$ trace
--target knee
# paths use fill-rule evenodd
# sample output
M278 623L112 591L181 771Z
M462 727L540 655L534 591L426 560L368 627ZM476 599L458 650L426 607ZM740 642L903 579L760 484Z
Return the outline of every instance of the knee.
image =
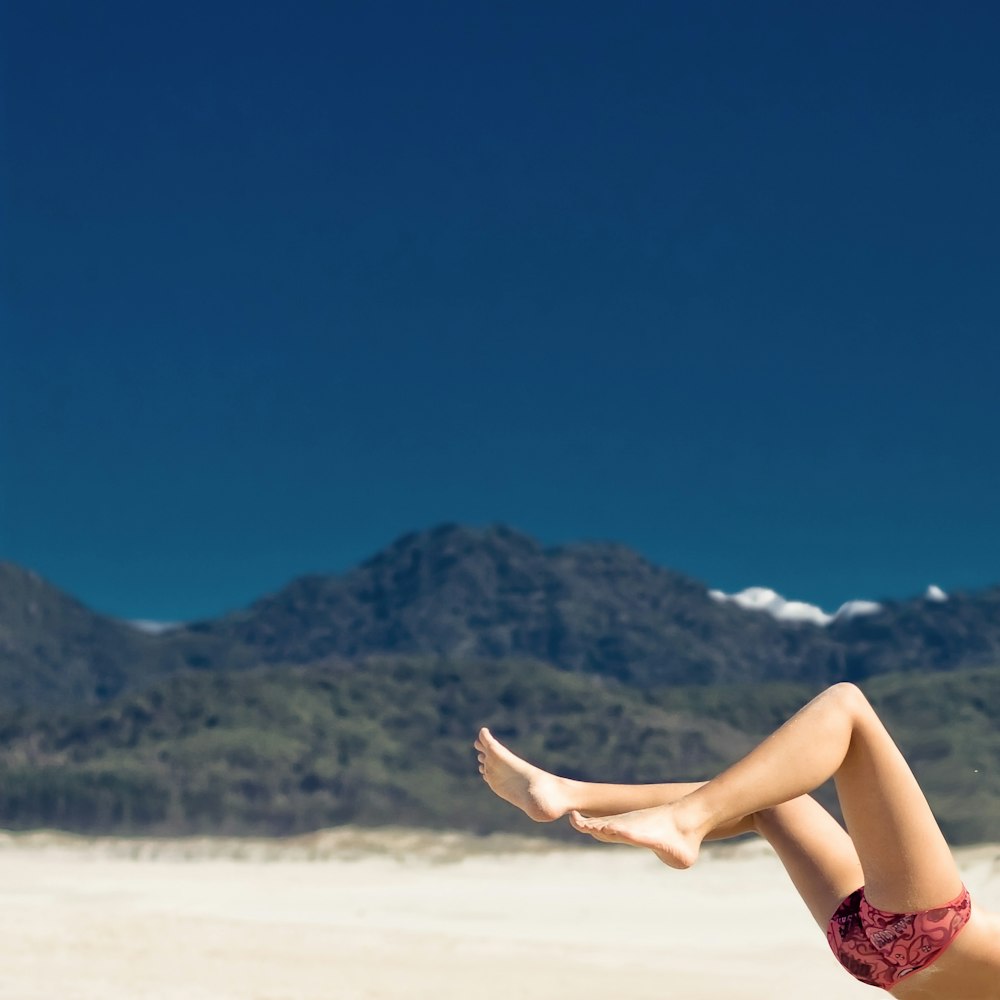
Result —
M820 698L829 699L830 710L835 714L849 721L852 729L861 726L867 727L877 717L874 709L861 689L855 684L848 682L842 682L829 687Z
M840 682L826 689L824 696L829 698L846 711L854 712L871 708L863 692L856 684L849 682Z
M787 828L789 818L788 814L792 806L790 802L786 802L759 810L747 817L752 830L770 843L783 829Z
M767 832L782 824L786 817L790 804L798 801L793 799L779 804L761 809L750 815L755 830L763 836L767 837Z
M774 811L776 807L770 807L756 811L748 817L753 829L757 834L765 839L768 839L768 832L774 823Z

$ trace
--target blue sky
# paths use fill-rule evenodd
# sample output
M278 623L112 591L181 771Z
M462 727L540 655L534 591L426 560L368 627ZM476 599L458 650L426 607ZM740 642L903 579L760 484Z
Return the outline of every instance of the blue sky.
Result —
M445 521L510 524L547 542L613 539L726 591L760 583L830 608L849 598L909 597L930 583L965 590L1000 582L998 420L1000 169L998 8L980 3L482 3L80 3L14 1L0 13L0 556L32 568L94 607L124 617L190 619L241 606L305 571L344 571L406 531Z

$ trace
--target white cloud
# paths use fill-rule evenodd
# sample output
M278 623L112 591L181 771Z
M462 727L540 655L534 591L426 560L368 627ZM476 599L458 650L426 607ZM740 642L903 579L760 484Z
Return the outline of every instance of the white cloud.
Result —
M930 584L927 589L924 596L926 600L936 602L943 602L948 600L948 596L938 585Z
M842 604L833 617L836 619L848 619L859 616L877 613L882 607L879 603L866 600L852 600Z
M709 590L709 596L716 601L733 603L746 610L766 612L779 621L809 622L821 626L825 626L836 620L842 620L878 612L882 608L879 603L862 600L847 601L833 614L828 613L818 606L799 601L789 601L772 589L761 587L751 587L734 594L727 594L718 590Z

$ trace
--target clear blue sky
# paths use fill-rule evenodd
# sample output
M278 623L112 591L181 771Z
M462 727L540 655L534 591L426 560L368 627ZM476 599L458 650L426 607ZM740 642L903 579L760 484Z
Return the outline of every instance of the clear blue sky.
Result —
M586 538L614 539L724 590L761 583L831 608L849 597L908 597L932 582L965 590L1000 582L1000 274L997 241L1000 230L1000 7L979 3L511 2L88 3L11 0L0 15L0 556L32 568L94 607L121 616L187 620L239 607L306 571L344 571L406 531L445 521L512 524L550 544Z

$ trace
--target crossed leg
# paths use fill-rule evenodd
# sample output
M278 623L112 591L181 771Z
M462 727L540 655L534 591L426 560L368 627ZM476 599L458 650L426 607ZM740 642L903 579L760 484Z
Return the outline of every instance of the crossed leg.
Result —
M841 901L864 881L854 846L842 827L820 804L807 795L739 819L710 830L706 840L721 840L755 832L770 842L811 914L822 928ZM552 774L519 758L484 728L475 743L483 777L494 792L538 822L551 822L576 811L596 818L673 803L702 787L706 782L643 784L635 785L583 782ZM595 831L594 839L610 839Z
M479 769L486 782L497 795L523 811L536 822L552 822L575 810L588 816L607 816L672 803L701 787L705 782L645 784L608 784L579 781L555 775L529 763L512 752L493 736L488 729L482 729L474 745L479 752ZM741 817L710 832L707 839L723 839L754 831L751 817Z
M496 793L540 821L568 814L575 828L600 840L648 847L671 867L687 867L696 861L701 842L755 830L771 841L812 914L822 926L843 897L863 883L872 904L888 911L905 912L934 907L954 898L961 890L960 874L923 794L895 744L858 688L840 683L817 697L742 760L708 783L625 786L574 782L548 774L516 757L484 730L477 741L481 773ZM806 793L834 777L848 832Z
M603 818L586 817L579 812L570 813L571 822L580 831L615 841L650 847L666 863L679 868L693 864L707 832L737 816L759 813L809 792L833 777L848 833L859 858L869 902L887 911L908 912L936 907L954 898L961 891L962 877L927 802L905 760L864 695L853 684L838 684L819 695L740 761L709 782L673 803Z

